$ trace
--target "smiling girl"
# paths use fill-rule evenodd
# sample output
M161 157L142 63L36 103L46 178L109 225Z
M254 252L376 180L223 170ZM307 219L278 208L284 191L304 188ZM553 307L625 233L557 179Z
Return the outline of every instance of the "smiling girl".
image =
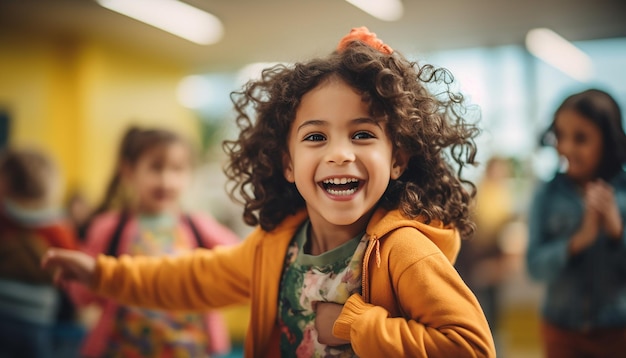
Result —
M353 29L329 56L289 66L279 65L264 71L261 79L249 82L241 92L233 93L240 131L238 139L224 142L230 160L225 171L232 183L231 196L243 200L245 222L258 228L237 247L202 251L179 259L113 259L102 255L96 260L72 252L52 250L43 264L59 270L59 279L80 281L96 291L133 304L171 308L204 309L251 302L251 319L245 345L245 357L396 357L419 356L446 357L495 357L493 340L479 303L452 266L464 237L474 230L468 214L473 187L459 177L461 168L474 162L476 127L459 116L462 97L449 92L438 98L427 90L427 84L450 82L448 71L410 62L364 28Z

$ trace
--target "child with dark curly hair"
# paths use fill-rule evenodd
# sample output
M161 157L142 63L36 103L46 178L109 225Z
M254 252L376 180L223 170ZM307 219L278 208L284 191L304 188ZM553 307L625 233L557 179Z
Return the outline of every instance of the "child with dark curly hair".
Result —
M58 270L58 281L78 280L98 292L133 305L200 310L250 302L251 319L245 344L245 357L395 357L418 356L447 357L495 357L494 343L481 307L453 266L462 238L471 234L474 228L468 213L475 187L461 177L461 169L475 161L477 127L462 117L463 97L448 90L452 78L446 70L411 62L364 28L355 28L329 56L287 66L279 65L265 70L260 80L250 81L243 90L232 94L240 133L238 139L223 143L230 159L226 169L232 197L243 200L245 223L259 226L239 246L202 250L178 259L89 257L72 251L52 250L42 264ZM443 83L443 96L432 95L428 87Z

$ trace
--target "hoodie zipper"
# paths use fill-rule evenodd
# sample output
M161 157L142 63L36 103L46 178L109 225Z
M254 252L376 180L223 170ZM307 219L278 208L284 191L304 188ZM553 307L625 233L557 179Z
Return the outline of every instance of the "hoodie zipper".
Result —
M365 252L363 259L362 266L362 295L365 302L370 302L369 287L367 278L368 278L369 259L375 246L376 248L377 262L378 268L380 265L380 254L378 237L375 235L371 235L368 240L368 245Z

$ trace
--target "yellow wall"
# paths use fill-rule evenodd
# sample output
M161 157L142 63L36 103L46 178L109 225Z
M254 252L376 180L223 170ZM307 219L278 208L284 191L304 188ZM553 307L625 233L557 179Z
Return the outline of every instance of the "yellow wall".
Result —
M177 83L185 74L183 69L150 57L138 55L112 45L90 40L79 40L33 37L26 35L5 34L0 34L0 108L5 108L11 117L10 143L19 145L28 144L38 146L52 154L59 164L69 187L79 186L91 202L99 200L113 169L117 145L128 123L159 125L177 130L194 140L198 140L198 125L194 114L177 103L175 91Z

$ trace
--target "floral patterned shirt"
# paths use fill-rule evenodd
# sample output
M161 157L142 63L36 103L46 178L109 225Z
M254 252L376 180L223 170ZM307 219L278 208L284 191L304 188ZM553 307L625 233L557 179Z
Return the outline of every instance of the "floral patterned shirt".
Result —
M351 240L334 249L317 256L306 254L303 249L307 240L308 220L297 232L288 249L285 261L279 297L279 323L281 330L281 337L280 348L282 357L352 357L356 356L349 344L342 346L332 347L319 343L317 339L318 334L315 328L315 303L320 301L344 304L350 295L361 292L361 281L362 261L367 244L364 233L359 235Z

